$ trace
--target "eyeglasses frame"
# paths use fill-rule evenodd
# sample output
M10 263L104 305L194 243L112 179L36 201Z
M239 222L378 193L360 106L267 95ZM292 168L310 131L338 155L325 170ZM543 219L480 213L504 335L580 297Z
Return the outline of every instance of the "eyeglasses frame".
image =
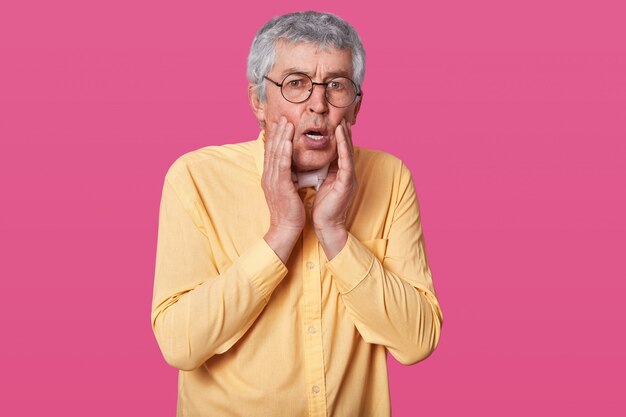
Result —
M264 75L263 78L272 83L281 89L281 94L285 100L291 103L298 104L305 102L311 97L313 90L316 85L324 86L324 96L329 104L337 108L344 108L348 107L354 103L357 99L357 98L362 96L362 92L359 86L351 79L347 77L339 76L341 77L335 77L329 81L320 83L313 81L311 77L304 73L299 72L295 72L286 75L283 79L281 83L275 81ZM353 100L348 105L344 106L338 106L332 103L328 98L328 92L327 87L331 82L338 78L344 78L348 80L353 83L357 91L355 96ZM302 75L306 77L310 80L312 85L308 95L304 100L299 101L295 102L290 100L286 98L283 92L282 88L286 79L293 75Z

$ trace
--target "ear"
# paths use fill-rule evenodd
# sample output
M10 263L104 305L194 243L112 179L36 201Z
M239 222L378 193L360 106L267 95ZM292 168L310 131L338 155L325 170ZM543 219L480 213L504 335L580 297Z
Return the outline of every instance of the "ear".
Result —
M353 118L351 122L352 125L356 124L356 121L357 115L359 112L363 99L363 92L361 92L361 96L360 96L358 101L355 106Z
M255 85L249 82L248 87L248 96L251 107L260 126L263 126L265 122L265 102L261 102Z

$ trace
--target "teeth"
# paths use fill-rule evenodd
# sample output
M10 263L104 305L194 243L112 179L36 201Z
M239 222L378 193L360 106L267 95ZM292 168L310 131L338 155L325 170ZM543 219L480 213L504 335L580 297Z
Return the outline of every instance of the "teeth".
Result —
M315 140L319 140L323 138L323 135L317 135L309 133L307 133L306 136L310 138Z

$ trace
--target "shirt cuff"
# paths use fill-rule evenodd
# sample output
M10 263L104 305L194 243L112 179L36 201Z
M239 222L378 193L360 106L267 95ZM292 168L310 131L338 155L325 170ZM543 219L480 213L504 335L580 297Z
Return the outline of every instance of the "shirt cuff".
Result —
M332 274L338 289L341 294L346 294L356 287L369 273L373 265L375 256L354 236L348 232L348 238L345 245L339 253L331 260L326 265Z
M268 300L273 291L287 274L288 270L281 260L262 237L243 253L239 259L239 265L244 274L248 277L250 281L259 291L264 298Z

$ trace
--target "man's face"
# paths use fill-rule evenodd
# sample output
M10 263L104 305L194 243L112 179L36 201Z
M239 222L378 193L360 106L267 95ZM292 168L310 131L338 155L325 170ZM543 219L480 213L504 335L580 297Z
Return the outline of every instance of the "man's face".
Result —
M270 82L266 81L266 100L263 104L253 100L253 107L259 121L265 122L266 129L272 122L277 123L281 115L285 116L288 122L292 123L295 129L293 144L293 162L297 170L306 171L318 169L328 164L337 158L337 151L335 129L344 118L353 125L360 106L360 100L344 108L337 108L327 102L323 86L315 85L309 99L301 103L291 103L282 96L281 89ZM332 48L322 49L315 45L279 41L276 46L276 57L274 65L267 77L279 83L290 73L298 72L307 74L315 82L326 82L337 76L352 78L353 72L351 51ZM308 137L306 132L316 132L323 135L322 139Z

